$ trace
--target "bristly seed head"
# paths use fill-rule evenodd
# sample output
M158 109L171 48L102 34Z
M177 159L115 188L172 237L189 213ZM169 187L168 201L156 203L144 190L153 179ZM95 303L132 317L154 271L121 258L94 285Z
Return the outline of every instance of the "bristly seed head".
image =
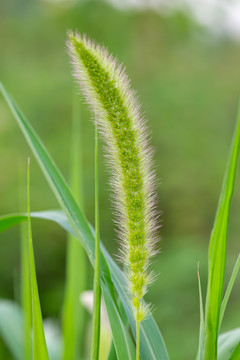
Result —
M128 279L135 319L139 323L147 314L147 306L143 304L142 299L147 290L147 286L151 280L151 275L148 270L149 261L156 251L154 251L156 223L155 207L154 174L151 170L151 150L148 144L149 138L143 118L139 111L140 106L137 102L134 94L129 85L129 81L121 65L103 48L97 46L85 37L71 32L68 36L68 47L72 60L75 75L80 84L86 99L94 113L98 126L106 141L109 162L112 170L112 177L111 182L113 189L117 214L117 223L119 230L119 237L122 245L121 256Z

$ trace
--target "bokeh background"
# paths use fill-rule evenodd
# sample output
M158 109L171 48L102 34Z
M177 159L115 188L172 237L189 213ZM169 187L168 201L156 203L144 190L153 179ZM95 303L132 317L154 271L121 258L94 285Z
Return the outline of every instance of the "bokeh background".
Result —
M197 264L199 260L204 295L206 290L207 260L207 249L237 112L240 76L240 1L181 1L115 0L110 2L97 0L76 1L52 0L2 0L0 4L0 77L42 139L65 177L69 179L72 111L74 87L65 43L67 29L77 29L107 47L126 67L150 125L156 170L158 178L159 209L162 213L161 218L160 241L161 254L154 259L152 267L158 276L146 297L152 303L154 316L159 325L165 339L171 359L186 360L195 358L198 340L199 314L197 274ZM3 99L0 99L0 215L19 210L20 183L26 180L27 157L31 154L31 207L33 211L59 207L24 139ZM66 234L56 225L35 220L32 225L38 278L43 316L60 318L63 299L65 268ZM19 300L19 228L14 228L0 235L0 297ZM90 221L94 222L94 130L85 104L81 105L84 193L85 213ZM117 254L117 245L112 218L107 171L101 154L100 185L101 237L112 255ZM226 278L228 278L240 249L239 239L240 229L240 180L238 175L231 211ZM238 279L233 291L223 324L222 331L239 326L240 279ZM11 359L10 353L0 340L0 359ZM89 276L88 288L92 289L92 282Z

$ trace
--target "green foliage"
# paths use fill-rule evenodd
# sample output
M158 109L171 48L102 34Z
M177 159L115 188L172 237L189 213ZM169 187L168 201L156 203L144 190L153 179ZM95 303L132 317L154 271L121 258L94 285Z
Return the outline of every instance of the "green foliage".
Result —
M159 275L147 295L148 302L155 304L161 303L152 314L163 331L172 359L185 360L194 358L198 335L198 305L196 273L196 263L201 260L201 278L204 298L207 273L206 258L207 239L211 228L229 143L233 127L235 110L239 93L240 74L239 69L240 55L239 44L228 39L213 38L195 27L188 18L167 16L151 11L120 11L102 1L69 1L74 7L63 7L60 1L13 1L1 1L0 24L2 36L1 40L0 77L41 137L65 178L69 180L69 157L72 93L72 79L69 72L69 61L67 53L63 48L67 29L76 28L102 44L124 64L141 101L150 124L156 171L161 181L158 187L160 208L163 212L161 252L152 263L153 271ZM33 220L39 286L41 290L43 317L53 316L58 317L63 298L66 236L55 224ZM19 157L22 164L29 155L29 150L0 94L0 186L1 192L0 215L18 210L18 198L15 191L19 188ZM93 169L94 135L87 108L82 104L83 136L82 140L85 202L84 212L90 222L94 223L94 180ZM13 270L16 275L19 233L16 227L0 235L1 242L0 261L1 265L0 292L2 297L14 299L16 295L12 285ZM101 228L105 245L111 254L116 254L118 245L115 240L108 197L107 173L102 165L100 169ZM31 170L32 185L31 190L32 210L57 209L57 203L37 164L33 159ZM231 216L227 265L227 275L231 271L238 251L240 224L240 193L236 190ZM237 277L235 292L224 318L222 330L226 331L237 326L238 313L237 290L239 282ZM7 358L5 348L0 340L0 357ZM20 172L25 176L25 167L21 166ZM92 269L88 274L92 279ZM181 333L176 323L181 325ZM240 188L237 180L236 189Z
M125 290L129 281L134 282L129 274L135 274L131 267L132 263L129 256L127 276L120 270L100 241L98 250L99 229L97 224L94 231L87 221L71 191L40 140L11 97L1 85L1 90L38 161L53 191L65 214L58 211L41 212L30 214L29 177L28 175L28 214L14 214L0 218L0 231L27 220L29 233L28 243L29 263L29 274L31 286L33 332L33 359L56 359L60 357L61 342L57 342L57 350L54 354L50 352L51 345L46 346L36 278L31 231L30 217L52 220L60 224L80 242L87 253L90 261L95 269L98 261L100 266L96 273L99 278L111 328L115 350L110 352L109 360L116 358L120 360L139 358L153 360L168 360L168 355L164 342L151 314L143 321L140 328L136 327L142 319L143 310L146 306L143 300L141 306L136 301L134 313L132 308L133 298L141 300L145 290L145 282L137 281L131 295ZM80 49L76 43L75 48L83 63L83 75L85 83L88 87L87 91L90 96L98 116L102 116L101 121L108 118L110 127L102 128L105 132L105 137L110 136L111 150L113 155L121 155L111 158L116 160L115 168L119 177L122 198L121 209L127 210L125 220L128 226L130 217L130 209L133 216L137 215L137 209L149 221L147 208L150 204L150 199L147 195L146 203L142 195L146 194L143 190L145 184L138 181L145 170L140 166L142 158L138 152L136 144L142 144L141 150L145 149L142 139L139 143L133 135L135 130L138 134L139 127L131 129L136 114L128 101L132 96L125 91L122 73L109 61L109 57L101 49L84 40ZM238 258L223 300L223 290L225 270L227 234L229 219L230 204L234 187L240 140L240 117L237 124L232 147L209 245L209 266L207 296L204 316L201 285L199 276L200 322L200 328L198 360L235 360L239 358L240 352L239 328L219 336L219 330L224 313L239 267L239 258ZM23 336L21 329L25 329L23 319L30 308L29 304L25 309L24 317L17 309L16 313L16 328L11 325L4 327L6 318L0 319L0 332L17 360L25 356L27 336ZM139 171L140 177L136 176L135 171L124 167L129 158L122 157L121 148L118 143L119 138L122 143L127 139L133 141L128 146L134 150L130 152L130 159L129 166L135 166ZM132 205L127 192L129 180L134 183L134 178L140 187L133 199ZM140 270L147 278L146 267L149 259L136 255L133 264L140 263ZM127 131L124 139L115 127L115 119L118 115ZM73 296L77 298L79 291L76 283L71 289ZM136 342L136 350L128 327L130 325ZM76 263L72 257L73 266L69 265L72 271L77 271ZM75 339L79 336L76 329L70 328ZM128 233L130 240L130 248L133 234L132 227ZM146 237L149 243L145 244L144 252L153 241ZM130 106L128 110L131 116L127 117L127 108L126 104ZM140 226L140 233L144 233L144 228ZM136 206L139 200L144 205ZM141 269L141 260L146 264ZM15 337L10 334L16 330ZM77 38L77 43L81 42L81 38ZM65 333L65 342L69 335ZM100 104L97 110L95 104ZM127 227L123 227L123 234ZM97 330L99 325L94 324ZM120 104L125 95L125 100ZM139 334L141 339L139 343Z

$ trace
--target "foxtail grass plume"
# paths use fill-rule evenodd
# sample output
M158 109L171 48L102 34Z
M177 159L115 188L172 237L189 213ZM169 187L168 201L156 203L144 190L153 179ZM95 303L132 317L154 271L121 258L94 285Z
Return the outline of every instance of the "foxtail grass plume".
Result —
M116 220L121 248L120 253L129 284L129 289L132 299L135 320L140 323L147 314L148 306L143 303L142 299L152 278L148 270L149 260L156 252L154 248L156 227L154 175L151 169L151 150L149 146L149 139L144 120L140 112L140 107L133 92L130 88L129 81L122 66L103 48L95 44L84 36L70 32L67 44L71 56L75 76L85 97L93 112L98 128L103 135L107 146L107 156L112 173L111 182L113 189L116 212Z

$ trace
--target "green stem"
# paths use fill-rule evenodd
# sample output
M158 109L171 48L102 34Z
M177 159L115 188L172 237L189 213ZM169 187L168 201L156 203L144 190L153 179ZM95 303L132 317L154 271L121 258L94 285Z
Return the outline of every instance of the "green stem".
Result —
M136 360L139 360L140 358L140 322L138 321L136 321Z
M31 293L30 274L28 252L28 229L27 224L23 223L20 226L21 253L20 251L21 259L20 281L21 291L21 305L23 310L24 324L24 331L23 329L24 337L24 360L31 360L31 340L32 318ZM19 197L20 211L24 210L26 205L25 200L25 188L23 184L23 177L24 176L20 175L20 186Z
M91 356L91 360L98 360L99 356L99 351L100 329L100 313L101 299L100 276L100 255L99 232L99 200L98 177L98 140L97 125L95 125L95 260L94 283L94 303L93 314L92 333Z
M63 311L63 360L74 360L79 359L80 355L83 355L83 348L85 316L85 311L83 306L79 300L81 294L86 288L86 267L87 265L85 252L81 244L74 236L69 234L67 244L66 273L66 278ZM80 206L83 210L83 177L82 154L81 148L82 138L82 119L80 102L78 96L74 95L73 100L73 117L71 141L71 167L70 171L71 175L70 185L75 198L79 203Z

